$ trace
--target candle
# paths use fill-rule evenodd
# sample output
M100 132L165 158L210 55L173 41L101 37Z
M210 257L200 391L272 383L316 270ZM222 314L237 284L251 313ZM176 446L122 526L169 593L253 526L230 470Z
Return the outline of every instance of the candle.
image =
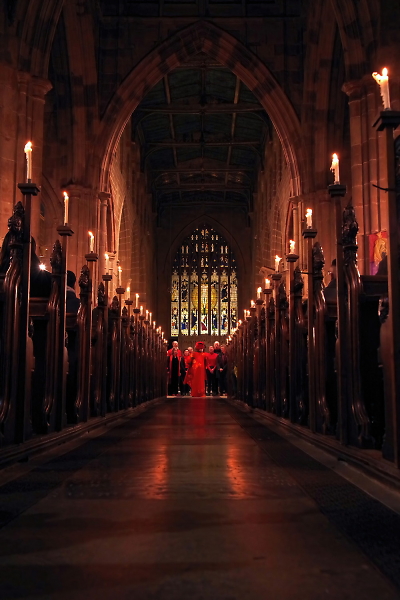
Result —
M90 252L94 252L94 234L90 231L88 231L89 239L89 250Z
M149 316L149 312L146 308L145 314L146 312L145 316L147 322Z
M275 257L275 271L278 272L279 272L279 264L281 260L281 259L277 254Z
M331 169L330 169L334 174L334 184L338 184L340 183L339 170L339 160L338 156L335 152L332 156L332 160Z
M390 110L389 83L388 70L389 69L385 68L382 71L382 75L376 72L372 73L373 77L380 87L380 91L383 103L384 110Z
M255 303L254 300L251 300L251 308L254 308L255 307Z
M238 323L239 326L242 325L242 320L239 320Z
M139 295L137 292L136 294L135 298L136 297L135 307L137 310L138 306Z
M270 289L270 281L267 277L265 280L265 289Z
M149 312L149 320L151 324L152 318L152 312Z
M246 309L244 309L244 321L246 319L246 315L247 313Z
M109 257L108 253L106 253L104 254L105 258L105 274L107 274L108 269L108 265Z
M68 223L69 211L69 197L66 191L63 192L64 200L64 225L67 225Z
M143 306L140 306L140 314L142 317L143 313Z
M258 287L257 292L257 299L260 299L261 298L262 288L260 287Z
M312 228L312 209L308 208L306 211L306 216L305 214L306 220L306 227L308 228Z
M156 329L156 321L153 321L153 329Z
M118 267L118 287L121 287L122 273L122 269L119 265Z
M130 300L130 288L129 286L126 288L125 297L126 300Z
M39 269L43 271L46 270L46 265L44 263L40 263L39 268Z
M290 253L293 254L295 253L295 242L294 240L290 240L289 243L290 249Z
M32 176L32 144L29 140L29 142L27 142L24 148L25 156L26 154L27 170L27 182L31 182Z

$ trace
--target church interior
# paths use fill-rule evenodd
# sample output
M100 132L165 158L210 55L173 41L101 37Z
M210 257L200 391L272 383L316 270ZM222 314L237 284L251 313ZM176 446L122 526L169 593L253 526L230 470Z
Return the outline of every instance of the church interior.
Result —
M7 599L136 598L142 600L239 599L399 599L400 453L400 3L395 0L3 0L0 10L0 596ZM210 345L219 353L210 371L209 365ZM194 384L196 367L201 391Z

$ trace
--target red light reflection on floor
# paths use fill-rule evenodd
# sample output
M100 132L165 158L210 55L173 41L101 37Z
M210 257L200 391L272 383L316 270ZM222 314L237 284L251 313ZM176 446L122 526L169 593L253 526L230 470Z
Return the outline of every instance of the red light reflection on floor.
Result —
M227 454L226 457L226 463L227 467L226 474L232 488L233 497L238 498L244 498L248 497L248 491L249 483L243 470L243 461L240 452L240 446L236 446L233 444L229 444L226 449Z

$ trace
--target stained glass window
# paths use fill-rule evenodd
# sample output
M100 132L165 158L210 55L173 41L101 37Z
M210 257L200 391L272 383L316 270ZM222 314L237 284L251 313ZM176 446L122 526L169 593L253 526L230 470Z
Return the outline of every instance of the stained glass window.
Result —
M177 253L173 264L171 284L171 336L209 334L217 336L222 335L228 335L237 325L238 308L237 303L237 268L235 258L225 239L214 230L205 225L196 230L183 241Z

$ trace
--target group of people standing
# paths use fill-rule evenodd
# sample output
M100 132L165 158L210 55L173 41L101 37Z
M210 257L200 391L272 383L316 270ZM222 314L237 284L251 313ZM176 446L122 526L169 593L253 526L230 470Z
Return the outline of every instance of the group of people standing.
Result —
M205 352L205 344L201 341L197 342L194 349L190 347L182 353L178 346L178 342L174 341L172 347L167 353L168 391L169 395L175 396L179 393L184 396L200 397L206 395L211 396L226 395L227 366L228 362L225 345L220 346L218 341L209 347L208 352Z

